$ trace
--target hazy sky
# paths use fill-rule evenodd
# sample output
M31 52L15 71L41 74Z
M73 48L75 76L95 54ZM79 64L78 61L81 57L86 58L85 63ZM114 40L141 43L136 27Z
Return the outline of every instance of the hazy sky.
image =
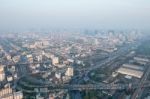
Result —
M46 28L50 27L55 28L133 28L146 29L150 28L150 0L0 0L0 29L19 29L40 28Z

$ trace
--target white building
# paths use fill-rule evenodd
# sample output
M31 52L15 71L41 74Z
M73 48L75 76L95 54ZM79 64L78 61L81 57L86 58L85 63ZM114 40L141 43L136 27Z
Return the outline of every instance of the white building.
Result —
M28 62L33 63L33 58L32 54L30 54L26 56L28 60Z
M13 75L15 80L16 78L17 80L18 76L17 73L16 73Z
M72 59L68 59L66 60L72 63L75 61Z
M3 81L5 78L4 66L0 65L0 81Z
M15 63L19 62L20 58L19 54L18 56L14 56L12 59L14 63L15 61Z
M74 74L73 69L74 68L70 67L68 68L67 69L67 70L65 74L67 76L73 76Z
M61 78L61 73L60 72L56 72L55 75L56 78L59 79Z
M55 65L59 63L59 58L57 57L53 57L51 58L52 60L52 64Z
M7 81L9 82L13 81L13 77L11 76L7 76Z

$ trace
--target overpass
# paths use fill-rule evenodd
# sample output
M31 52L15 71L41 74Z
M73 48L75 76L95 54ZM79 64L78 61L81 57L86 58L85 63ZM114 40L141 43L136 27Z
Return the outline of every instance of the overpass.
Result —
M117 89L121 90L128 89L135 89L139 88L150 87L150 81L145 82L143 85L144 86L139 86L139 83L125 84L112 84L114 83L108 84L103 83L95 84L53 84L49 82L36 80L29 77L28 78L28 82L27 80L26 82L27 78L22 77L22 78L18 80L17 84L17 88L18 90L22 90L24 92L30 93L34 93L38 90L43 90L39 92L48 92L62 90L71 90L69 91L78 90L102 90Z

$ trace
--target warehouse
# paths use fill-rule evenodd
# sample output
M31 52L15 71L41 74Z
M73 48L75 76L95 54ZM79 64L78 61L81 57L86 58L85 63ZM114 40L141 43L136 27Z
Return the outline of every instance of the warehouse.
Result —
M136 70L128 68L126 68L122 67L118 69L117 72L123 74L129 75L134 77L141 78L143 76L143 72L141 71Z
M122 67L131 69L144 71L144 67L142 66L135 65L131 64L123 64L123 66Z

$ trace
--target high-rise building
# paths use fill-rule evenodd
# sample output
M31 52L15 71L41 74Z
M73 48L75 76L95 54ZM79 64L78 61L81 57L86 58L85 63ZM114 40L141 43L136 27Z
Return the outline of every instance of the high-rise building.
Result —
M3 81L5 78L4 66L0 65L0 81Z

